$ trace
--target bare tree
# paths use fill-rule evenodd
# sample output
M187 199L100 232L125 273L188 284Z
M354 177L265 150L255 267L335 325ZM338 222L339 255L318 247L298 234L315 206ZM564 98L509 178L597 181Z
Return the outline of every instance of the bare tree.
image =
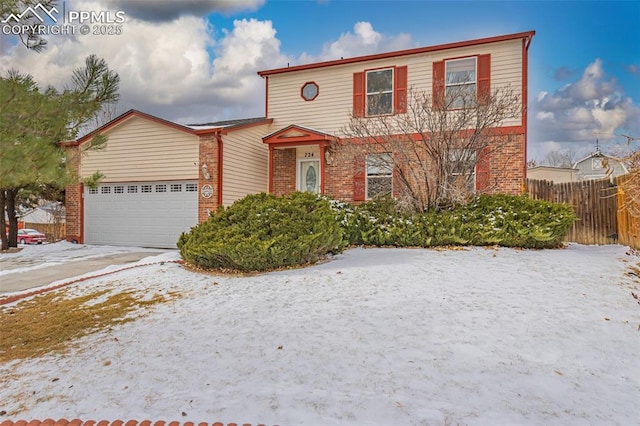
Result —
M572 150L558 149L547 153L542 163L554 167L571 167L575 164L576 160L576 152Z
M349 151L363 162L370 161L374 158L388 169L393 169L394 195L415 210L421 211L455 202L464 202L478 187L488 191L496 185L494 170L499 169L495 164L498 158L507 158L508 154L498 155L499 151L513 144L518 135L499 131L510 119L519 119L523 113L522 96L509 86L494 89L489 93L477 93L464 88L457 90L448 86L444 96L433 96L426 92L409 89L403 113L375 115L377 107L374 103L379 99L382 103L385 98L373 96L367 99L367 114L351 114L348 124L341 130L345 137L341 142L341 148ZM489 174L489 157L494 157ZM379 164L368 164L374 168L384 168Z

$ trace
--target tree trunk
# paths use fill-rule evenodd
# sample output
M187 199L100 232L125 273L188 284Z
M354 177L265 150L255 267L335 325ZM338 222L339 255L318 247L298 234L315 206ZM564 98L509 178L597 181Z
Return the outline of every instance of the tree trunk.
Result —
M4 189L0 189L0 206L2 206L1 214L0 219L0 229L1 245L0 250L8 250L9 246L9 242L7 234L6 213L5 215L6 207L6 195L5 197L6 192Z
M6 210L8 218L9 224L8 241L9 247L17 247L17 242L18 220L15 207L16 201L16 196L19 189L17 188L7 189L5 194L6 200Z

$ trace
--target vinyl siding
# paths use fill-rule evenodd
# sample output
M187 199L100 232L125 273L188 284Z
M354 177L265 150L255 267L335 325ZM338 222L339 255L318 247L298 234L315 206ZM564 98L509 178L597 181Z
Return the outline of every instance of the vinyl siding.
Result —
M386 59L381 59L337 66L270 75L268 85L268 116L274 119L274 129L279 129L292 124L302 125L340 136L342 127L346 124L353 105L352 94L353 73L371 69L408 65L408 87L431 94L432 80L432 63L446 59L483 54L491 54L491 89L509 86L517 93L522 95L522 40L510 40L478 46L463 47L441 51ZM319 85L319 95L314 101L304 101L300 95L302 84L312 81ZM503 123L505 125L522 125L520 118Z
M181 180L198 178L198 154L199 144L197 136L157 123L137 117L132 117L111 129L107 130L108 141L105 149L96 151L87 151L82 158L81 177L87 177L98 171L105 175L103 182L136 182L162 180Z
M577 162L574 168L578 170L577 174L580 180L598 179L610 177L614 177L625 174L626 172L620 161L614 158L605 156L601 157L590 156L590 157L584 159ZM606 160L606 168L602 164L603 160ZM595 164L597 167L593 168Z
M268 148L262 141L262 137L271 131L269 125L262 125L233 131L223 137L223 205L227 206L246 195L256 193L268 191Z

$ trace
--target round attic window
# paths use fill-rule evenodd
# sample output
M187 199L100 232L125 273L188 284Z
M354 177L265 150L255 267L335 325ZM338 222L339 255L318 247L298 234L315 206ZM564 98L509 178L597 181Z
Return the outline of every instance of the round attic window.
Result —
M301 94L303 99L307 101L311 101L315 99L318 95L319 91L319 89L318 85L314 82L308 82L303 85L303 86L301 90Z

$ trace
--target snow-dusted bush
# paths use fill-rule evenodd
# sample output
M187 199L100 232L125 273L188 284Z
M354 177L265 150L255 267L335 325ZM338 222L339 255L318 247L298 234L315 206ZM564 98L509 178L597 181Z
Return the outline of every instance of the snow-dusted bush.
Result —
M449 245L496 245L529 248L550 248L559 246L576 218L572 206L531 199L526 196L494 195L482 195L473 199L471 203L448 210L430 211L419 214L410 214L401 210L391 198L376 200L354 207L341 205L336 209L346 237L349 243L355 245L364 245L410 247L427 247Z
M204 269L226 269L244 271L261 271L314 263L329 253L341 252L344 248L343 232L329 201L310 193L295 192L289 195L280 197L265 193L250 195L236 202L228 208L221 208L206 221L192 228L189 233L183 233L179 239L178 245L182 258L188 263Z
M475 198L472 202L453 213L464 223L474 225L465 229L462 236L468 240L470 244L479 245L495 244L512 247L539 248L550 248L559 246L576 219L575 212L570 205L530 199L526 194L521 196L499 195L482 195Z

